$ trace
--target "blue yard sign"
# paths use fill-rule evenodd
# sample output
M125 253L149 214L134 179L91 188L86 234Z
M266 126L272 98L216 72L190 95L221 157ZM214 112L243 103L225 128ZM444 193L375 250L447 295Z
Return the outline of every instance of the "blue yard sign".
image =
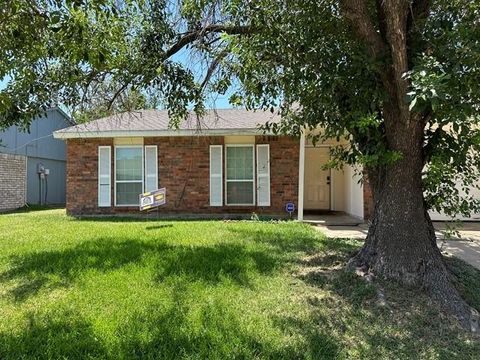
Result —
M148 210L165 204L166 202L166 188L162 188L157 190L140 194L140 210Z
M289 213L290 217L295 210L295 204L292 202L288 202L285 207L286 211Z

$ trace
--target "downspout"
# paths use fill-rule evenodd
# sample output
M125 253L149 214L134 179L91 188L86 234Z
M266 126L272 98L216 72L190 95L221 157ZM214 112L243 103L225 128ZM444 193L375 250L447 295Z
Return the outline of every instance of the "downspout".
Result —
M299 154L299 173L298 180L299 178L298 189L298 212L297 216L298 221L303 221L304 195L304 178L305 156L305 129L302 129L301 133L300 142L299 147L300 145Z

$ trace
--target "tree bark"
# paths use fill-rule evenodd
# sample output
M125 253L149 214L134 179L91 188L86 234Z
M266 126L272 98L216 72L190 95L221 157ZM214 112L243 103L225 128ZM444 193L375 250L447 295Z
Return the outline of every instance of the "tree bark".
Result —
M471 331L478 331L478 313L465 302L452 283L449 273L436 242L436 235L424 201L422 183L423 156L422 152L423 136L423 127L419 121L411 121L405 124L398 118L390 131L394 131L396 137L390 137L389 146L402 154L401 159L389 165L366 170L372 188L374 203L374 212L371 225L363 248L348 264L350 269L360 268L382 278L400 283L405 286L422 288L444 309L456 316L463 327Z

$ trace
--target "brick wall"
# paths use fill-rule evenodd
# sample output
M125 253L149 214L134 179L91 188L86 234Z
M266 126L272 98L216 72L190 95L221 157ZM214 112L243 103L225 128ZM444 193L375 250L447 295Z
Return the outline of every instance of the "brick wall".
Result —
M158 209L160 213L176 214L180 213L191 214L236 214L241 213L248 214L254 212L261 214L285 214L284 207L286 202L290 201L297 202L298 186L298 169L299 141L288 137L256 136L256 144L270 144L270 159L271 207L237 206L209 207L209 145L224 145L223 137L174 137L144 138L144 145L158 145L158 155L159 186L167 188L167 203ZM67 212L74 215L93 214L139 213L138 207L121 207L97 208L98 160L98 145L112 145L112 205L114 200L114 188L113 139L72 139L67 141Z
M26 157L24 156L7 154L0 154L0 211L15 209L24 206L26 202Z

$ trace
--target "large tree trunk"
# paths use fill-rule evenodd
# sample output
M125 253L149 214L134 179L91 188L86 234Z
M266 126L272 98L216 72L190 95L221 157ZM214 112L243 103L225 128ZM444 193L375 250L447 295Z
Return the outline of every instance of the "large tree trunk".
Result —
M367 170L375 205L372 221L365 244L361 250L349 263L350 268L361 268L385 279L396 281L403 285L423 288L446 310L456 315L463 327L476 331L478 327L478 315L466 303L450 281L450 276L436 243L435 231L425 206L422 188L422 179L423 157L422 153L423 135L422 125L414 122L403 125L399 119L394 124L395 137L391 137L390 147L401 153L401 159L389 165Z
M361 267L382 277L405 285L424 288L443 308L456 315L463 326L475 332L478 328L478 315L465 302L450 281L450 276L436 243L435 232L425 207L422 189L424 130L430 116L430 111L412 112L406 100L410 85L407 75L415 55L427 49L418 46L421 42L421 37L416 36L421 30L419 20L428 18L430 0L407 1L403 0L376 1L376 11L372 13L366 0L341 0L341 12L355 34L364 44L368 55L375 59L375 72L379 85L384 89L384 96L380 105L386 149L401 154L401 159L386 165L380 164L367 170L375 204L373 219L364 247L349 263L350 267ZM370 144L362 143L368 148Z

